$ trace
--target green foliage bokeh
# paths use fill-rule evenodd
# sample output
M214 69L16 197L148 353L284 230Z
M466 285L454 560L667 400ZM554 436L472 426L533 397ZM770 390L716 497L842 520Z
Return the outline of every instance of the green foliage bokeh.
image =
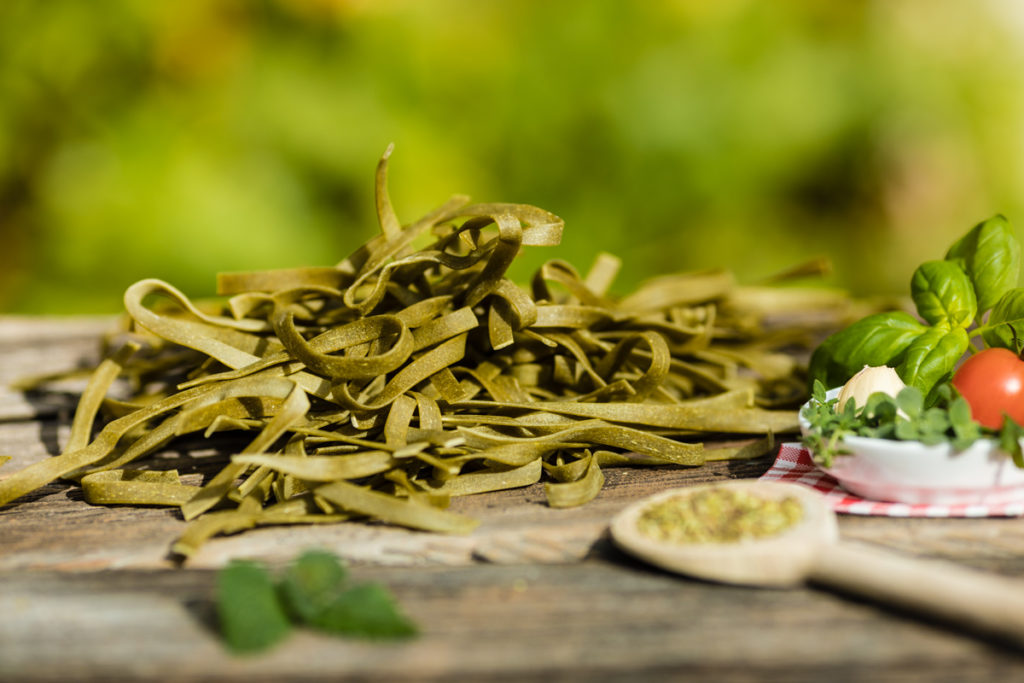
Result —
M193 296L211 295L216 271L334 264L374 233L373 168L388 143L395 142L389 189L400 218L410 221L459 192L481 201L532 202L566 219L563 246L526 252L512 274L522 278L547 258L564 258L584 270L602 249L623 257L620 291L656 274L721 265L750 283L820 254L834 261L831 282L860 294L905 293L912 269L975 223L998 211L1024 223L1024 47L1024 11L1011 0L961 4L952 0L850 3L662 0L648 2L333 0L110 0L103 2L5 0L0 6L0 310L11 312L102 312L119 310L123 288L140 277L163 277Z

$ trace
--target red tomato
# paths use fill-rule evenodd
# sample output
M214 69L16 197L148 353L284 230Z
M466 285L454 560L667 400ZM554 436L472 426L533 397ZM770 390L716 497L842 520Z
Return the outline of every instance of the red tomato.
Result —
M971 408L972 417L983 426L995 429L1002 428L1005 413L1016 422L1024 424L1024 361L1010 350L1003 348L990 348L976 353L968 358L954 374L952 384L967 401Z

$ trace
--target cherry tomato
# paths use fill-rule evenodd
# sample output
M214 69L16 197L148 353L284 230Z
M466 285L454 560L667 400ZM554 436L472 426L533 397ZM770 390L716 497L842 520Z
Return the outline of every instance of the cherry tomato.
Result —
M1016 422L1024 424L1024 360L1010 350L1003 348L990 348L979 352L969 357L954 374L952 384L967 401L971 408L972 417L983 426L995 429L1002 428L1005 413Z

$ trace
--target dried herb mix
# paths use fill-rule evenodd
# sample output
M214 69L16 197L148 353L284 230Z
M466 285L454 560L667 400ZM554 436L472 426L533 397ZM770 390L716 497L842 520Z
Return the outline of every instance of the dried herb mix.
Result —
M749 492L712 488L688 495L680 494L655 503L643 510L637 521L637 527L640 532L656 540L671 543L727 543L771 537L781 534L799 522L803 516L803 507L797 498L768 499Z
M545 210L522 204L474 204L459 196L406 227L399 224L386 189L389 147L376 172L376 199L381 232L336 266L219 275L217 287L225 303L195 303L171 285L151 278L129 286L123 299L132 330L116 339L83 392L66 451L0 480L0 504L6 504L58 478L78 481L89 503L179 506L188 525L173 550L187 557L209 538L262 525L328 523L351 519L373 519L418 529L452 533L471 532L477 521L446 509L451 497L533 484L543 479L551 506L577 506L597 496L610 466L657 464L699 466L708 459L759 457L771 448L771 435L796 430L795 406L805 397L803 367L779 349L812 339L820 321L765 327L764 316L806 304L820 310L844 301L818 292L738 287L727 271L692 272L654 279L623 298L609 295L619 260L603 254L584 277L564 261L548 261L524 290L504 276L520 249L558 245L564 221ZM202 485L186 484L149 457L182 435L239 432L243 445ZM766 437L741 448L704 448L703 441L736 435ZM113 400L109 390L120 376L135 390L129 400Z

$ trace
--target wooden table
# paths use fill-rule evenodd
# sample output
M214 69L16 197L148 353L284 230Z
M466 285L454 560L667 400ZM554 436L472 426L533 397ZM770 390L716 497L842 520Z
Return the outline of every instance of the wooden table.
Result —
M455 538L379 526L349 523L315 528L266 528L212 541L186 567L176 567L166 551L184 524L172 508L91 507L70 485L54 483L0 511L0 680L383 680L725 680L748 681L894 680L963 681L1024 677L1023 653L894 611L814 589L764 590L721 586L676 577L629 560L612 546L605 532L610 517L640 495L695 482L758 476L771 465L766 459L741 463L721 463L700 468L612 469L600 497L583 507L565 510L547 508L540 486L455 500L454 507L483 520L472 536ZM242 658L228 654L217 639L212 593L217 568L233 557L261 558L279 566L309 547L327 547L347 559L356 578L384 581L422 630L420 638L396 645L351 641L300 631L269 653ZM841 535L915 555L945 559L1010 576L1024 575L1024 519L936 520L843 517ZM66 369L95 359L97 336L109 322L101 319L0 318L0 383L23 374ZM29 398L5 388L0 391L0 452L15 456L0 472L9 472L58 452L70 426L74 395Z

